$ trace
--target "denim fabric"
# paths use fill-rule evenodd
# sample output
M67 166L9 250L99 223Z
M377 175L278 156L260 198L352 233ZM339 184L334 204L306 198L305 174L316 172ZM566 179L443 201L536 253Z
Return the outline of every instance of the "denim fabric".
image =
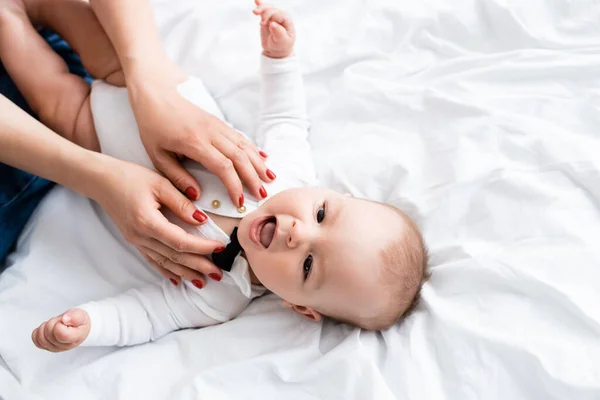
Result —
M0 271L4 270L4 262L8 254L12 251L20 233L41 200L54 184L44 179L0 163ZM83 67L79 58L64 40L51 31L44 29L39 32L49 44L64 60L72 73L80 76L90 83L92 79ZM31 115L36 118L24 99L6 72L0 60L0 93ZM37 65L32 68L41 68Z

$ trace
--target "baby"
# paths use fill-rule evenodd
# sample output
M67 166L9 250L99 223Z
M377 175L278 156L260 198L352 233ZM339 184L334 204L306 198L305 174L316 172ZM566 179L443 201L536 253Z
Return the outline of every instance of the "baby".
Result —
M183 164L203 187L203 197L195 203L205 222L198 226L188 225L166 210L167 218L188 232L222 242L226 248L212 253L212 261L224 270L221 281L172 283L162 280L152 285L143 284L115 297L81 305L45 322L33 331L32 338L37 347L53 351L65 351L81 345L94 346L132 345L157 339L177 329L214 325L234 318L255 298L268 290L280 297L286 307L315 321L325 316L367 329L386 329L402 319L416 304L422 284L427 278L427 252L417 227L404 213L391 206L314 187L316 179L308 141L308 125L302 79L293 49L295 33L291 18L284 12L256 0L255 14L260 16L262 45L260 113L256 141L269 155L268 165L280 175L261 189L261 200L249 197L244 205L236 208L219 201L228 197L220 181L197 163L187 159ZM154 168L141 143L127 94L117 60L87 55L88 67L99 80L90 87L65 73L64 68L30 68L32 60L41 65L57 66L61 61L37 34L32 24L47 26L59 31L69 43L75 35L79 41L89 40L86 51L100 53L111 45L87 3L78 4L78 18L70 21L68 31L60 32L62 14L51 9L74 7L72 0L53 0L49 7L44 0L6 0L0 2L0 57L21 91L45 123L72 140L115 157ZM200 80L190 77L177 88L184 98L223 119L222 113ZM65 86L71 91L64 100Z

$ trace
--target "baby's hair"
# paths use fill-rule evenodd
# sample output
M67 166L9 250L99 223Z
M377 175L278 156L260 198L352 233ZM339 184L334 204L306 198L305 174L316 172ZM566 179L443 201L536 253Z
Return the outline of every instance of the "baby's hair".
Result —
M428 249L416 224L403 212L395 207L385 204L395 212L405 221L406 231L402 238L394 242L381 252L384 263L384 282L392 293L390 315L382 315L380 322L384 329L401 322L412 313L420 301L422 286L430 277Z
M381 253L381 259L383 263L380 278L382 288L388 295L387 307L375 315L365 318L361 318L329 315L336 320L371 330L380 330L389 328L395 324L401 322L414 311L419 302L422 286L431 276L428 266L429 259L428 251L418 227L405 213L393 206L383 203L366 200L387 207L395 212L404 222L403 234L384 248Z

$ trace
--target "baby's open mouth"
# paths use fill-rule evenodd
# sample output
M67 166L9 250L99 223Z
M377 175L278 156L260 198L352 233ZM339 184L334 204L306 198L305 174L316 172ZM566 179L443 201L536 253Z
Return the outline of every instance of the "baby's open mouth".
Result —
M258 228L258 235L260 242L265 248L269 248L270 244L271 244L275 234L277 223L276 217L272 217L268 218L263 221Z

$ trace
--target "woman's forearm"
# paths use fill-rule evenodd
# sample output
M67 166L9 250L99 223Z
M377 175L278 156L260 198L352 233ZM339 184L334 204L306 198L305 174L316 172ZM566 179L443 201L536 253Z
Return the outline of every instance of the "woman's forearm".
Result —
M58 183L88 197L93 197L94 191L94 182L104 173L108 157L86 150L63 138L30 116L0 94L0 162L7 164Z
M139 74L137 70L143 70L153 68L163 60L167 59L160 42L156 25L150 5L149 0L90 0L91 5L97 17L110 39L120 59L126 77Z

